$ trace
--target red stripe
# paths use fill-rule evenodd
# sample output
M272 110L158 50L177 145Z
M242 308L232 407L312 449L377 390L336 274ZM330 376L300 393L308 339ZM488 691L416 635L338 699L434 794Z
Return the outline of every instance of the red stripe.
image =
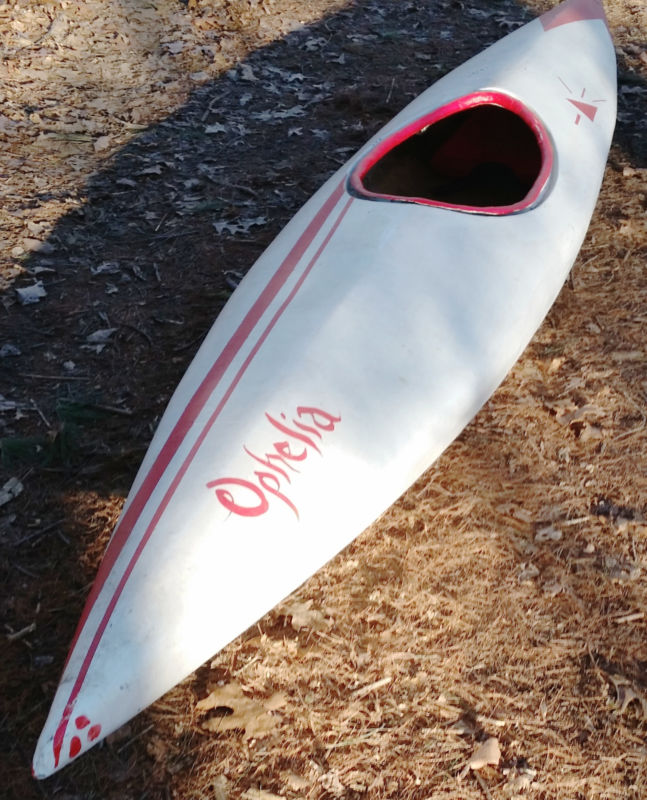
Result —
M192 425L201 412L205 404L262 316L290 276L305 252L328 218L344 191L342 181L308 225L223 349L185 409L161 449L154 463L128 508L118 523L103 558L70 647L71 653L90 612L102 588L142 511Z
M117 529L104 558L71 647L71 652L96 598L137 519L183 439L222 377L262 316L292 273L305 252L330 215L344 191L344 181L335 190L308 226L250 310L216 361L178 421ZM241 366L172 481L128 564L102 618L81 666L54 738L55 764L59 763L60 751L71 713L101 639L120 596L140 556L204 440L263 343L299 290L338 227L353 199L349 198L333 225L288 296L278 309ZM117 550L113 548L118 534ZM168 446L173 438L173 446Z
M568 24L579 21L594 20L599 19L608 27L608 23L602 2L599 0L567 0L567 1L555 7L540 17L541 23L546 31Z

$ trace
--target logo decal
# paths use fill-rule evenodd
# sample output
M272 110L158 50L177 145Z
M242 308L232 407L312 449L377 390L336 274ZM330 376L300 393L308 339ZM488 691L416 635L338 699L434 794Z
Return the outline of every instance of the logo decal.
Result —
M586 93L586 88L583 88L579 99L575 99L569 97L565 99L574 106L578 111L575 121L575 125L579 125L580 122L583 115L593 122L598 111L597 104L604 102L604 100L595 100L591 102L583 101ZM560 81L570 94L574 94L569 87L560 77Z
M289 422L282 412L277 419L266 412L265 417L273 428L282 434L282 439L273 443L269 451L262 455L253 452L245 445L243 449L252 460L266 469L255 469L253 480L234 477L221 478L206 483L207 488L215 490L216 497L222 506L232 513L246 517L260 516L268 511L272 497L282 501L299 518L299 510L288 496L284 484L291 484L291 473L299 472L295 464L302 464L313 450L321 455L321 446L324 433L333 432L342 418L315 407L299 406L293 419Z

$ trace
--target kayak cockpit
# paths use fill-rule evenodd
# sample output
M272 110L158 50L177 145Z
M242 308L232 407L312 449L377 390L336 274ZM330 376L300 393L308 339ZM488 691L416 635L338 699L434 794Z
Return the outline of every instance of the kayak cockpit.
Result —
M380 142L360 160L351 173L348 186L352 194L369 199L422 204L473 213L504 215L526 210L538 203L551 175L553 162L553 151L549 135L540 120L519 100L501 92L485 91L460 98L415 121Z

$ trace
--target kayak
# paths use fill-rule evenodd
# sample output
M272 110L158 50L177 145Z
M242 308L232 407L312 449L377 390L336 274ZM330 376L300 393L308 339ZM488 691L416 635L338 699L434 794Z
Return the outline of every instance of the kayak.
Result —
M614 50L600 0L569 0L485 50L426 90L378 133L307 202L254 265L226 304L172 397L132 487L84 608L33 762L34 775L42 779L72 761L166 692L273 607L364 530L422 474L469 422L509 371L548 312L581 247L599 192L616 116L616 70Z

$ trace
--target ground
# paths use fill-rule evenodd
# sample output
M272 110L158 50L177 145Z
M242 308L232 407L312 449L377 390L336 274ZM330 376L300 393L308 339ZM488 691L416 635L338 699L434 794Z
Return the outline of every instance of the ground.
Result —
M0 3L0 196L0 488L0 604L4 641L0 666L0 787L8 799L309 798L513 798L638 798L647 795L647 520L646 337L647 18L642 0L605 0L619 66L619 120L599 202L579 259L549 316L505 382L459 439L382 518L285 602L110 739L44 783L32 780L29 765L86 595L128 489L170 394L236 282L304 201L364 141L432 81L552 4L551 0L312 0L307 4L286 0L47 0ZM488 739L493 763L470 770L470 759Z

